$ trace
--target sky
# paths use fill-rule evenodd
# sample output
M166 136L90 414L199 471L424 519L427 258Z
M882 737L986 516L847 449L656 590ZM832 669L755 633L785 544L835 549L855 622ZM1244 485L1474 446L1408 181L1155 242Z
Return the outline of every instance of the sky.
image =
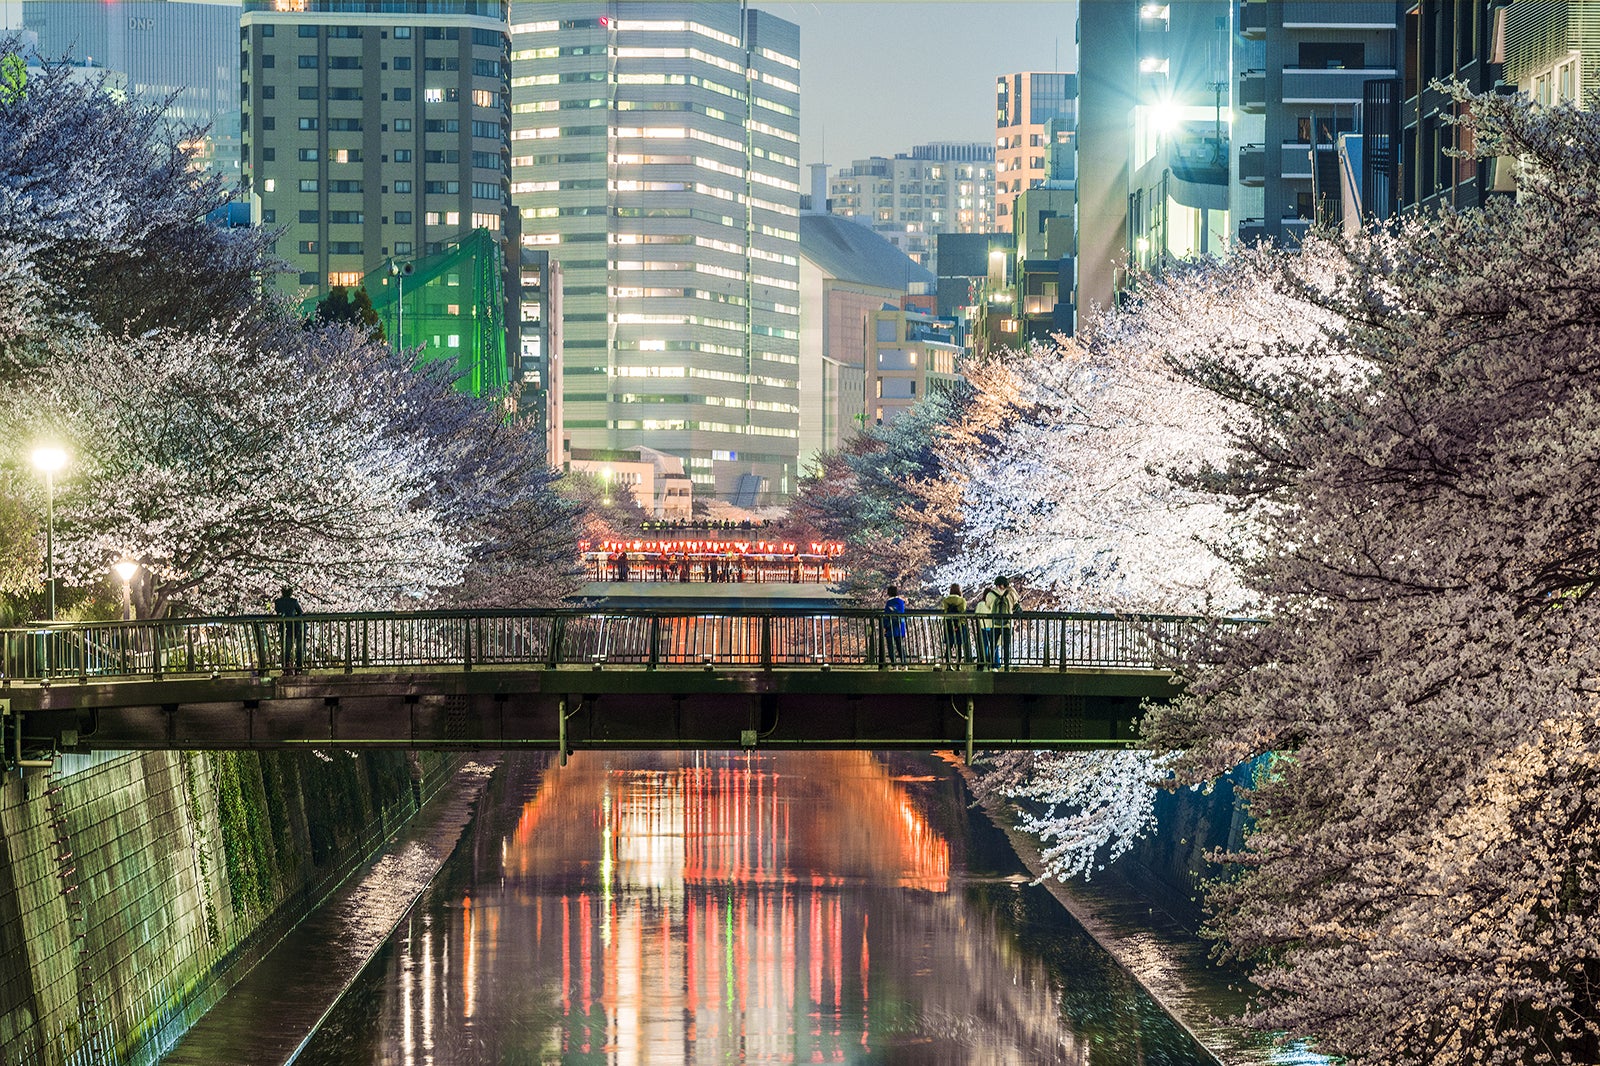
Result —
M1075 4L1063 2L857 2L850 0L793 3L758 0L755 7L801 26L802 164L828 161L831 174L858 158L907 152L912 145L934 141L993 141L995 80L1000 73L1074 68ZM802 188L809 191L809 171L802 170Z

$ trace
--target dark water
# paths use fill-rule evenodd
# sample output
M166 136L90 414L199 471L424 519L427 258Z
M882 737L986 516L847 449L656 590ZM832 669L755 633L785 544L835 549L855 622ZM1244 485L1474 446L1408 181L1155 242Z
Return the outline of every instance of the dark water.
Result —
M298 1062L313 1064L773 1063L1036 1064L1197 1064L1211 1061L1024 872L998 833L971 810L960 779L933 760L849 753L585 753L560 770L512 755L489 789L482 814L432 887L329 1018Z

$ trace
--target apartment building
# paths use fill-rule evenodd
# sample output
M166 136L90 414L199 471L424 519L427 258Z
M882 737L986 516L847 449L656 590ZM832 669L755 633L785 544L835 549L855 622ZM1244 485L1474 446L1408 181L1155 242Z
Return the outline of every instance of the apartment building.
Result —
M829 183L828 211L871 227L913 261L935 273L939 234L989 232L994 226L995 150L985 143L937 142L914 146L909 153L855 160Z
M884 308L871 313L868 321L865 382L868 417L877 424L888 425L934 390L952 387L959 381L959 364L964 351L957 338L955 322L912 310Z
M573 449L615 450L644 445L682 458L698 492L749 506L783 501L794 491L798 460L798 255L800 67L797 27L737 3L582 3L518 0L512 4L512 189L524 247L547 250L564 278L562 404Z
M353 285L386 261L440 254L449 243L476 229L503 238L506 211L509 116L507 9L503 0L386 0L381 6L340 0L244 0L240 26L245 186L259 224L285 228L277 250L295 269L282 282L290 291L320 295L333 285Z
M1076 136L1079 87L1077 74L1064 72L1022 72L1000 76L996 84L995 227L1002 232L1012 232L1013 200L1024 190L1045 180L1050 143L1045 126L1053 120L1068 137Z
M1239 146L1235 193L1237 236L1242 241L1299 239L1314 223L1335 224L1341 217L1339 138L1358 130L1369 94L1388 93L1401 68L1400 4L1385 0L1242 0L1239 11L1240 37L1235 59L1238 109L1234 137Z

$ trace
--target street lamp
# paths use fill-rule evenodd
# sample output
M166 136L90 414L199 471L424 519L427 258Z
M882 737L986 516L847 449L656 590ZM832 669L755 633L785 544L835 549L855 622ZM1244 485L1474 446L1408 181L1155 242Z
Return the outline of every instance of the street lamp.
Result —
M415 269L414 263L409 261L391 260L389 264L389 273L396 278L397 285L396 310L396 334L394 347L397 352L403 350L403 313L404 279L414 273Z
M113 569L122 581L122 586L124 613L124 621L132 620L131 591L131 581L139 569L139 563L125 559L114 564Z
M44 474L47 486L47 582L49 589L49 619L53 622L56 618L56 598L53 545L53 511L54 475L66 465L68 457L64 450L54 445L45 445L35 448L31 455L31 463Z
M607 506L611 505L611 482L613 473L610 467L604 467L601 471L601 476L603 488L603 504Z

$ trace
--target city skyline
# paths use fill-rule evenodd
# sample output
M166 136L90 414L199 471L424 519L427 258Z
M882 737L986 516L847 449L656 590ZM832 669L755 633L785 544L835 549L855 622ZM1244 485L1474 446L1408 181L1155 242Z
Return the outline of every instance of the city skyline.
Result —
M832 172L856 159L908 152L913 145L938 141L994 141L995 77L1020 70L1070 70L1076 65L1074 39L1077 7L1075 3L859 2L855 0L825 0L801 3L761 3L756 6L800 26L802 74L801 163L827 162ZM971 57L958 65L951 56Z

